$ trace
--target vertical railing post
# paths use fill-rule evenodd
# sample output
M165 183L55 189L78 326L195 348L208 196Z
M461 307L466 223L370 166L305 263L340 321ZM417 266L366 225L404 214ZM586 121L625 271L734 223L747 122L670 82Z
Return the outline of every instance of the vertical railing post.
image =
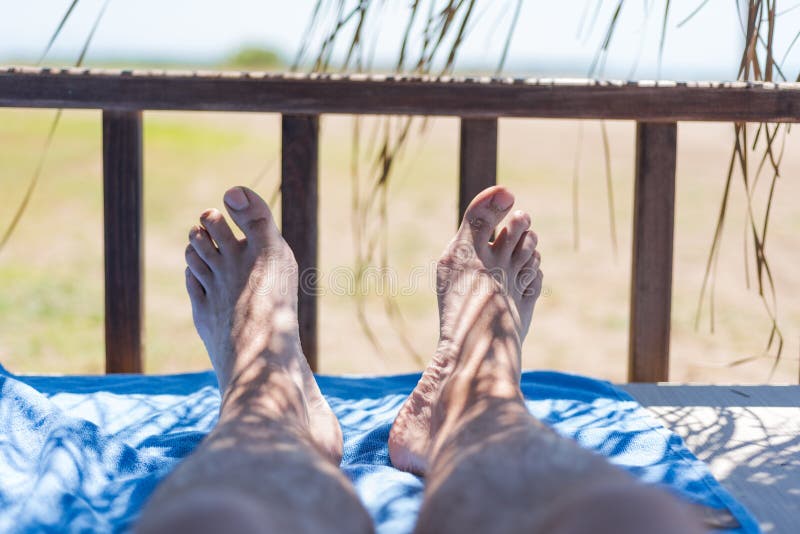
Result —
M300 280L298 303L299 329L302 348L312 370L317 370L317 312L318 218L318 151L319 117L315 115L282 115L282 234L292 249L298 264Z
M142 141L142 119L140 111L107 111L103 112L103 171L105 274L105 341L107 373L142 373L143 289L143 231L142 216L143 194Z
M459 210L458 214L460 222L467 207L472 198L482 190L496 184L497 166L497 128L498 122L496 118L480 119L462 118L460 126L460 147Z
M636 138L636 153L630 315L628 380L632 382L648 382L667 381L669 374L670 327L673 248L677 129L677 123L637 123Z

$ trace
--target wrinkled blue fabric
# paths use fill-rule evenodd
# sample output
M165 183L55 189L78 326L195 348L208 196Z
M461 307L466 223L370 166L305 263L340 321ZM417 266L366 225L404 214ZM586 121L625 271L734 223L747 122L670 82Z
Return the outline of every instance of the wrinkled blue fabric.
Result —
M132 526L153 488L191 451L215 425L219 403L217 383L212 372L159 376L16 376L0 368L0 532L35 532L126 531ZM759 532L756 521L711 475L706 466L691 454L678 437L661 426L627 394L602 381L553 372L525 372L521 382L529 411L561 434L575 439L584 447L596 451L648 483L661 484L686 499L715 508L728 509L742 526L733 532ZM320 386L341 423L345 439L342 469L350 477L381 534L411 532L423 493L423 480L390 467L387 444L390 426L400 406L419 378L418 374L360 378L318 376Z

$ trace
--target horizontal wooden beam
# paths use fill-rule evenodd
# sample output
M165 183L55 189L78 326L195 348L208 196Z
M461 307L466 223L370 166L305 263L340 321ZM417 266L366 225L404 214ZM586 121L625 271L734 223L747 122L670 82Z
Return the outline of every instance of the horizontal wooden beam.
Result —
M706 121L800 122L800 84L694 82L607 82L591 80L541 80L470 78L424 78L393 76L296 75L292 74L111 71L71 69L34 69L18 68L0 68L0 107L75 108L137 110L261 111L294 114L342 113L355 114L401 114L459 116L468 118L513 117L635 120L651 122Z

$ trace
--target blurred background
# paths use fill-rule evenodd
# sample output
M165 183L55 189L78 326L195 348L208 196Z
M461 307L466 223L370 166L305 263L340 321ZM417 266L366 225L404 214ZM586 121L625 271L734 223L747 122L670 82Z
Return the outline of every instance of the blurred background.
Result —
M683 123L679 124L671 366L671 380L720 383L796 383L800 358L800 199L798 137L787 134L774 197L767 211L763 192L747 193L735 177L713 277L714 317L712 332L708 295L696 325L703 282L726 183L735 133L731 124ZM539 237L546 283L523 354L525 368L565 370L620 381L626 376L635 123L615 122L500 119L498 181L514 190L519 208L530 211ZM99 373L103 372L102 181L100 112L65 110L45 152L54 110L1 109L0 122L0 232L9 226L41 161L41 173L29 205L0 253L0 363L15 373ZM74 65L85 48L84 66L121 68L269 70L312 70L327 45L327 70L388 72L396 69L411 7L416 1L373 2L359 61L348 61L352 32L326 43L336 25L358 2L82 0L0 1L0 65ZM445 53L432 55L427 73L492 74L526 77L596 77L617 79L735 80L740 77L749 3L720 0L549 2L538 0L495 2L477 1L452 66ZM146 372L157 373L208 369L208 360L193 327L183 281L183 253L189 228L206 207L221 207L221 195L230 185L248 184L272 201L279 220L280 116L271 114L146 112L145 119ZM374 223L382 234L386 261L402 285L433 263L457 225L458 123L454 118L416 120L386 184L386 220ZM360 298L334 294L324 276L320 308L320 369L322 373L371 374L416 371L435 347L437 328L435 297L427 282L390 300L374 291ZM320 186L320 267L325 274L379 260L365 257L354 229L359 221L354 203L354 121L349 116L323 116L321 123ZM753 252L746 238L748 198L759 219L769 210L769 259L775 287L777 320L785 344L776 365L774 348L764 350L773 324L755 285ZM785 77L792 79L800 72L800 50L793 49L800 25L800 7L776 2L772 45ZM362 118L357 125L363 139L387 126L384 118ZM408 57L424 55L422 38L409 42ZM369 148L356 146L369 173ZM429 0L432 14L452 3ZM452 50L455 32L445 34L443 49ZM412 36L425 35L425 27L412 27Z

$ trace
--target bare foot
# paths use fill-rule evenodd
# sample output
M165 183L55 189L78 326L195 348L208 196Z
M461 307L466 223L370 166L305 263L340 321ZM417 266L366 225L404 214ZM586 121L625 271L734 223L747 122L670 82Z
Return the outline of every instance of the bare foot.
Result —
M230 217L245 234L245 239L236 239L222 213L211 208L200 216L201 225L191 228L186 254L186 283L191 302L195 326L207 349L217 377L224 404L227 398L234 394L258 397L255 402L279 412L285 404L278 390L265 391L260 382L265 370L287 376L298 391L302 406L297 422L308 431L318 447L337 464L341 461L343 443L339 423L320 391L300 347L297 317L298 268L291 250L280 233L264 200L248 188L235 187L226 192L224 201ZM288 414L275 413L277 418Z
M434 357L415 388L401 409L392 427L389 438L390 459L395 467L421 475L425 474L438 425L434 417L442 391L453 384L451 378L458 374L457 367L463 363L464 343L471 331L483 329L491 335L492 329L503 332L503 336L516 345L515 350L503 352L511 355L504 362L495 362L508 379L497 381L497 388L516 383L516 388L506 391L496 391L500 395L517 395L520 376L519 348L529 329L534 306L541 291L542 283L539 254L536 250L537 237L530 229L530 215L519 211L513 213L494 241L490 243L492 233L512 207L514 196L503 187L495 186L480 193L470 204L460 228L437 264L437 288L440 318L440 341ZM494 318L491 323L482 320L490 315Z

